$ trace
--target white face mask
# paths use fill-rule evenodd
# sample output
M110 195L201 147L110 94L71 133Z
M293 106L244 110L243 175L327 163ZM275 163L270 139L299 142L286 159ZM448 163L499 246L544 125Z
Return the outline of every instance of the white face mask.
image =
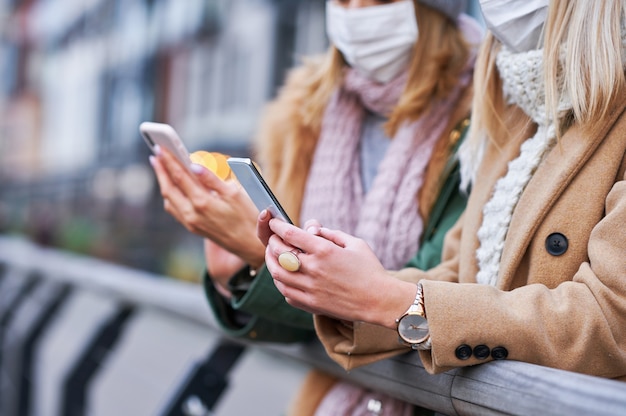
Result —
M546 18L549 0L480 0L480 4L482 12L486 25L499 40L511 50L518 53L528 51L533 49L537 49L541 36Z
M406 0L389 4L357 8L346 9L330 1L326 5L326 26L329 39L341 52L348 63L354 68L366 76L379 82L386 83L392 79L408 66L412 50L418 36L418 31L413 0Z

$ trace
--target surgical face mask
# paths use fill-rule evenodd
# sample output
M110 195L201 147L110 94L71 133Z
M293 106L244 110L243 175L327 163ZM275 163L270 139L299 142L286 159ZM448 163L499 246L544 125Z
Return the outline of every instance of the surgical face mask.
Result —
M413 0L405 0L388 4L358 8L344 8L329 0L326 5L326 20L327 33L330 40L341 52L348 63L364 75L381 83L386 83L392 79L408 66L413 48L418 36L418 31Z
M480 4L485 23L488 29L506 46L511 50L518 53L527 51L537 49L542 33L547 14L549 0L480 0Z

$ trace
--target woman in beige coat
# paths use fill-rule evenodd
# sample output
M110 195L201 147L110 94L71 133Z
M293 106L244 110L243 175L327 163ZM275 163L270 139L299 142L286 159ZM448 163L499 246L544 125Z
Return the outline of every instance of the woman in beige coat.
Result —
M446 237L443 263L431 270L404 269L396 273L385 270L361 239L308 222L307 232L275 220L269 221L271 235L265 261L280 291L291 305L316 313L316 329L330 356L348 369L413 349L418 351L427 371L434 373L505 358L609 378L626 380L626 91L625 67L626 47L625 0L608 0L600 2L550 0L531 2L545 25L524 32L523 16L516 20L515 11L521 0L509 0L508 14L495 14L492 2L481 2L485 19L492 32L483 46L475 72L475 94L472 131L461 152L461 162L472 189L465 213ZM298 272L286 272L277 261L278 254L296 249L301 266ZM259 234L266 242L270 232L266 213L260 213ZM512 33L505 28L513 21L523 24ZM521 33L528 33L526 45L517 42Z

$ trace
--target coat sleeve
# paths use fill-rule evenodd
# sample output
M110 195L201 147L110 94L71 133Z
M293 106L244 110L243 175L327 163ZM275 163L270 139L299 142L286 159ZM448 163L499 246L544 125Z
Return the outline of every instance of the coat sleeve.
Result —
M424 281L424 295L433 345L431 352L420 352L425 368L432 373L442 372L451 367L472 365L498 358L505 358L609 378L623 378L626 373L626 298L626 235L624 228L626 221L626 182L623 178L612 187L605 201L605 215L592 230L587 248L589 261L581 264L571 281L564 282L553 288L540 284L532 284L509 291L502 291L490 286L429 281ZM458 359L454 351L462 345L473 347L483 345L490 349L492 354L480 359L474 354L464 360Z
M313 327L312 315L289 305L274 284L271 275L264 265L259 271L250 286L248 290L239 295L235 294L232 299L231 306L236 310L271 320L275 322L287 324L294 327L312 331Z
M589 261L581 264L573 279L551 288L541 284L531 284L509 291L503 291L491 286L447 281L447 277L454 267L454 258L425 273L416 269L402 269L395 276L408 281L422 281L433 349L429 351L418 351L426 370L431 373L440 373L456 367L476 365L497 359L509 359L576 372L609 378L626 379L626 309L626 236L623 226L626 222L626 179L616 183L606 199L606 216L593 228L588 245ZM330 357L348 370L409 351L398 343L395 331L369 324L357 323L352 327L333 319L315 316L315 322L318 335ZM489 353L479 359L473 351L478 346L488 348ZM457 356L458 347L469 347L471 352L462 359ZM455 234L456 227L448 234Z
M257 275L248 291L241 297L234 297L230 301L222 297L215 289L210 278L206 272L203 282L205 294L215 318L223 331L230 336L258 341L289 343L307 341L314 338L312 318L310 314L292 307L286 303L271 281L271 276L268 280L269 273L265 271Z

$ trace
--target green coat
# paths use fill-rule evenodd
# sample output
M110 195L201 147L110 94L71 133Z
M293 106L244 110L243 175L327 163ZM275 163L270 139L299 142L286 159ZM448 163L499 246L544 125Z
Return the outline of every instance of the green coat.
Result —
M215 289L209 276L205 273L203 282L206 295L215 316L221 327L228 335L260 341L290 343L310 340L315 337L312 315L287 304L280 292L276 289L271 276L264 265L255 278L249 278L249 268L243 269L230 280L233 297L230 301L223 298ZM454 159L449 161L446 171L448 175L430 215L423 234L420 248L416 255L407 263L407 267L415 267L425 271L440 263L444 236L457 220L465 208L467 196L459 190L460 178L459 163Z

